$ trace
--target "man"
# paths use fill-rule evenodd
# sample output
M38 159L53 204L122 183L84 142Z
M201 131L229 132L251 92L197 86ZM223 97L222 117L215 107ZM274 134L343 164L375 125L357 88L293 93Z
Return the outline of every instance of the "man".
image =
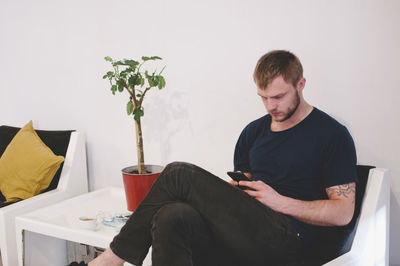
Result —
M267 53L257 63L254 75L258 93L269 114L250 123L242 132L235 148L234 163L235 171L243 171L250 181L231 182L232 186L197 166L185 163L173 163L168 165L155 183L145 199L105 252L88 265L121 265L125 260L140 266L151 245L153 266L165 265L283 265L298 260L325 226L344 226L351 221L355 206L356 156L353 141L346 128L329 116L306 102L302 95L306 83L300 61L290 52L277 50ZM243 192L237 185L248 187Z

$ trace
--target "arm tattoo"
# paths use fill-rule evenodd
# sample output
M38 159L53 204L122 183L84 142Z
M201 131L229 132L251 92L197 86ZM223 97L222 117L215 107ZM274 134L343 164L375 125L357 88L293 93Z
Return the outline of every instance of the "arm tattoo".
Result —
M348 195L354 194L356 188L355 183L348 183L350 184L337 185L339 186L331 187L326 189L328 195L331 195L335 193L338 196L343 196L347 198L350 196Z

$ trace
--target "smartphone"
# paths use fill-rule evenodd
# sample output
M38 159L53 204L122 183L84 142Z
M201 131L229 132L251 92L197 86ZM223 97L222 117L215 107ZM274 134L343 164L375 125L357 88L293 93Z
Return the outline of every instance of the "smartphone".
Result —
M250 181L250 180L247 176L240 172L236 172L228 171L227 174L234 180L238 182L241 181ZM244 186L238 186L238 188L243 189L249 189L248 187Z
M236 172L228 171L227 174L234 180L238 182L241 181L250 181L250 179L244 174L240 172Z

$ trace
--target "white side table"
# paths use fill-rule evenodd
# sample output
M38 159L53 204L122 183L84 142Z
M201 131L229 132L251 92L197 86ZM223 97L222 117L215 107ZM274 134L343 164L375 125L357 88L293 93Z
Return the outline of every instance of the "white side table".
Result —
M101 224L99 228L95 231L81 228L78 221L80 216L95 216L100 212L108 212L112 214L121 213L126 213L127 209L124 190L120 188L107 187L103 189L87 193L20 216L16 217L16 231L18 255L18 262L20 266L43 264L43 258L47 265L66 265L66 240L103 248L108 248L109 244L117 233L115 228L107 226ZM150 256L148 256L142 265L150 265ZM42 262L34 262L32 257L38 258L42 258ZM36 243L31 243L35 237L36 233Z

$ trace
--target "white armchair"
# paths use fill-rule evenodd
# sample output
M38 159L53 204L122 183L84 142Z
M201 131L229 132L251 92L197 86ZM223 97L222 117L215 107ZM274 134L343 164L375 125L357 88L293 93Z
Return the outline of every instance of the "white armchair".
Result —
M45 192L31 198L14 203L0 208L0 243L1 259L3 266L11 266L18 265L15 226L15 217L38 208L41 208L46 206L83 193L88 191L85 137L82 132L74 131L71 133L65 158L58 184L55 189Z
M389 265L389 223L390 201L390 177L388 169L375 168L370 170L365 193L362 204L358 223L350 251L323 265L326 266L338 266L349 265L354 266L358 265L362 266L371 265Z

